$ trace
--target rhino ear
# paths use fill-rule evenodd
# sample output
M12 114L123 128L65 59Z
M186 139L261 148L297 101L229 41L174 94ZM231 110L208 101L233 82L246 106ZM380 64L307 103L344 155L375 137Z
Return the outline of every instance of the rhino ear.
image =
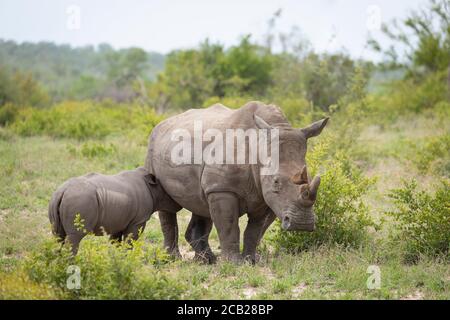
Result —
M147 183L151 185L155 185L157 184L157 180L155 176L152 174L147 174L144 178Z
M264 120L260 117L256 115L254 115L254 119L257 127L260 129L271 129L272 127Z
M317 121L313 123L307 127L300 129L303 134L305 135L306 139L317 136L318 135L322 132L323 128L325 127L329 119L328 117L321 120Z

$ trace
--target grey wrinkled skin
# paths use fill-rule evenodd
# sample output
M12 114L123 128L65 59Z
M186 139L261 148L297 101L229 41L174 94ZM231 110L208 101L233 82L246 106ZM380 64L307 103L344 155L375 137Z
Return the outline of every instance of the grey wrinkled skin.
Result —
M185 235L186 239L192 246L198 259L211 263L216 260L208 243L208 238L213 222L218 232L223 258L233 261L240 261L243 257L254 262L257 246L264 233L277 216L282 222L282 227L286 230L313 231L315 223L315 216L312 209L320 182L319 176L311 180L307 173L305 159L308 138L317 136L326 125L328 118L316 122L305 128L296 129L291 126L277 106L264 104L260 102L250 102L239 109L233 110L217 104L205 109L192 109L167 119L156 126L151 133L145 166L161 183L163 187L176 203L192 212L192 217ZM279 155L279 171L273 175L260 175L261 164L235 164L209 165L204 162L200 164L174 164L171 159L171 151L178 142L171 139L172 132L177 129L187 129L194 138L194 121L202 120L203 132L210 128L219 130L225 138L225 129L265 129L278 128L280 148ZM176 212L160 211L159 215L164 235L165 246L171 254L178 255ZM248 223L244 233L244 248L241 256L239 243L240 235L238 220L244 214L248 214Z
M54 192L49 205L49 218L52 225L52 230L54 234L71 245L73 254L77 254L79 243L87 232L97 235L109 234L112 239L120 241L129 237L137 240L140 230L144 228L152 213L158 210L176 211L180 209L166 193L154 176L148 172L144 167L133 170L122 172L116 175L106 175L95 173L91 173L83 176L70 179L64 183ZM84 230L74 224L75 217L78 213L83 221Z

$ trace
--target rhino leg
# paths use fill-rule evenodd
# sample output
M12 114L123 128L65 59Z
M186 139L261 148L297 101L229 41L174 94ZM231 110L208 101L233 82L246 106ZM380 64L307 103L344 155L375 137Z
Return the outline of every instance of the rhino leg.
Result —
M122 240L122 232L118 232L120 233L112 234L110 236L110 240L112 241L116 241L120 243Z
M269 209L266 211L267 215L264 221L264 225L263 226L259 236L258 243L261 241L265 233L270 226L276 218L276 216L271 209Z
M216 258L211 249L208 242L209 235L212 229L213 224L211 219L202 217L193 213L186 231L185 236L186 241L191 245L195 252L195 256L194 259L205 263L212 264L216 262Z
M230 192L216 192L208 195L208 202L211 216L218 233L223 258L235 262L239 262L243 259L240 253L240 246L239 213L239 200L235 194Z
M181 258L181 256L178 245L178 228L176 212L164 211L159 211L158 214L160 223L164 238L164 247L171 256L175 258Z
M80 241L82 240L85 235L84 233L80 232L73 232L75 233L71 233L66 236L64 243L70 245L71 250L73 255L75 256L77 254L79 246Z
M272 223L276 217L270 209L262 211L262 214L249 214L249 219L244 234L244 245L243 254L244 258L253 264L256 263L256 249L264 234L267 229Z
M129 241L129 242L133 240L137 240L140 234L145 228L146 223L142 223L138 224L133 224L127 227L126 229L123 233L123 238L125 241Z

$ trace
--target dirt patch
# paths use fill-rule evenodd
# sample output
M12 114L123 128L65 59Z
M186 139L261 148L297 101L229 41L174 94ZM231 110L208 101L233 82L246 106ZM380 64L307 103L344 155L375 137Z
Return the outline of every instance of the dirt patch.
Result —
M254 296L258 294L257 289L252 287L247 287L249 288L245 288L242 293L245 298L248 299L252 298Z
M180 246L179 249L181 254L183 258L183 260L193 260L195 255L195 252L186 247L182 246Z
M270 268L266 267L262 267L261 269L261 273L268 279L266 280L273 280L275 279L275 275L273 273Z
M400 298L400 300L423 300L424 298L424 294L420 291L415 291L415 292L404 297Z
M301 283L292 290L293 297L296 298L302 295L304 292L308 287L305 283Z

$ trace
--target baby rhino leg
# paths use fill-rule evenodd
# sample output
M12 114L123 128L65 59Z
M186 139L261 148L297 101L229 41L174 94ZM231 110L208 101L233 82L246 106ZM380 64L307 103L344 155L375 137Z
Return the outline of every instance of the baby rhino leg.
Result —
M119 244L122 240L123 233L121 232L117 232L119 233L111 234L110 236L110 240L114 242L115 240L115 242L119 242Z
M83 237L88 233L93 233L98 219L98 202L96 197L95 190L92 190L89 185L80 184L70 187L65 192L61 201L60 208L60 219L67 236L66 235L65 243L70 245L74 255L77 254L79 244Z
M137 240L140 234L144 229L146 224L145 222L143 223L129 225L123 233L123 240L130 242L133 240Z

